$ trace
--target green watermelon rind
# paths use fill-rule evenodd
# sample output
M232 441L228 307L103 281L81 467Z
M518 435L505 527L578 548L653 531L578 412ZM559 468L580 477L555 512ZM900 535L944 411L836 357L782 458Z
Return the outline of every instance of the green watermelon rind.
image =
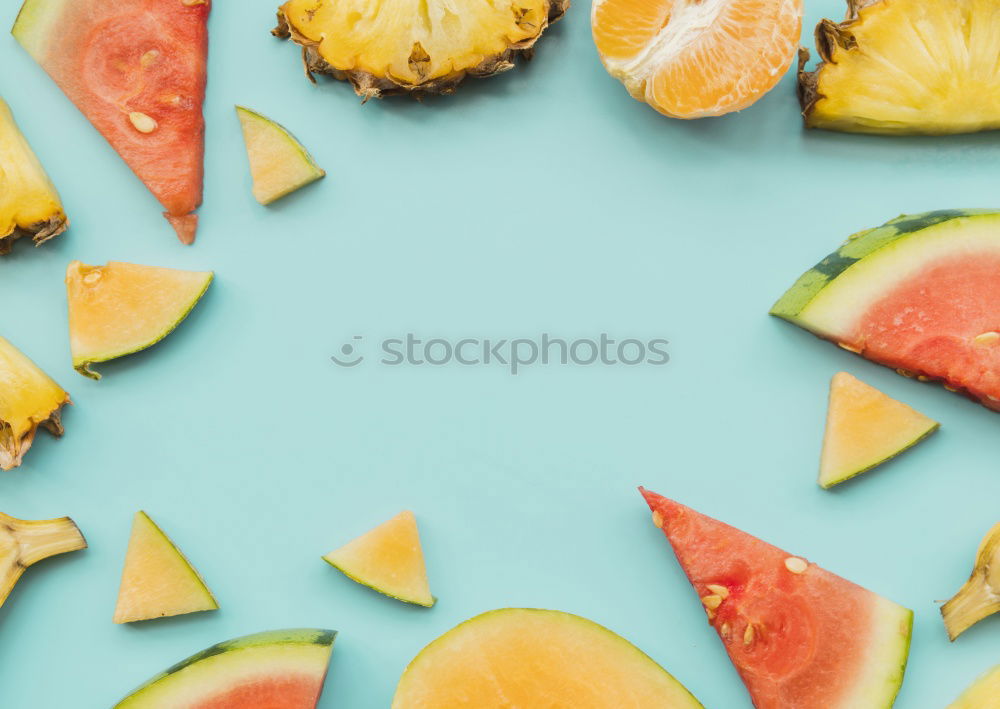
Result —
M855 694L840 703L837 709L891 709L901 689L907 668L912 638L914 615L913 611L879 596L879 606L872 624L878 629L884 628L887 637L884 649L866 660L865 668L869 673L869 687L860 686ZM863 685L865 678L861 677L858 684Z
M72 4L72 0L25 0L14 23L11 33L25 49L30 54L37 59L45 54L49 43L58 35L56 29L63 12Z
M887 248L899 246L901 242L925 230L956 220L984 217L1000 219L1000 209L950 209L900 216L881 226L855 234L836 251L830 254L799 278L771 308L769 313L812 331L807 317L803 317L803 313L816 297L841 276L864 259Z
M165 694L172 690L163 683L173 681L186 685L189 679L181 674L185 671L194 668L207 661L225 656L231 664L245 661L246 657L242 651L255 650L250 659L253 665L268 669L268 664L262 663L263 653L269 650L279 653L287 652L290 648L307 651L315 649L317 657L309 658L319 666L318 660L322 662L324 675L337 633L333 630L313 628L271 630L218 643L179 662L153 677L132 692L117 704L113 709L154 709L162 706L162 694L147 704L150 695L161 690ZM206 683L206 691L213 692L226 688ZM213 673L209 672L209 680Z

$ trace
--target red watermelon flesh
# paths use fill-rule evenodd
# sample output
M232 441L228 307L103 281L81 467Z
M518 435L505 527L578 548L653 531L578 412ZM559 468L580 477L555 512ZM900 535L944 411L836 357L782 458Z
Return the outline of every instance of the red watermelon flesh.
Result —
M202 200L204 137L203 103L206 83L207 23L212 0L26 0L12 32L121 156L165 208L165 214L183 243L193 242L198 220L194 212Z
M758 709L881 709L891 707L902 681L908 652L913 613L867 590L750 535L654 493L641 489L657 524L662 528L687 576L705 606L711 625L717 632Z
M322 679L308 675L289 675L278 677L264 675L216 696L198 701L191 705L189 709L311 709L316 706L323 688Z

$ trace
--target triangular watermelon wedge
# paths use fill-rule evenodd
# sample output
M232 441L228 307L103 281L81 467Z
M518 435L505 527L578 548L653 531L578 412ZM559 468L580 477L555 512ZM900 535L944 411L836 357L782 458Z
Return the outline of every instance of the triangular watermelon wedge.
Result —
M653 512L654 523L663 530L715 628L758 709L887 709L892 706L902 682L909 651L913 612L750 535L661 496L639 488Z
M206 83L207 23L212 0L26 0L11 32L109 142L165 208L165 214L183 243L193 243L197 226L196 210L202 198L204 139L203 103Z

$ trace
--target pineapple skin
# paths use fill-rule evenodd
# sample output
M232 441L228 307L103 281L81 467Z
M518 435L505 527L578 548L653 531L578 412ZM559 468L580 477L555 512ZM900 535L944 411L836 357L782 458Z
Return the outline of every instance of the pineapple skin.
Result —
M37 246L62 233L68 226L68 221L57 192L34 153L21 133L7 104L0 98L0 256L9 253L14 241L22 237L30 237Z
M845 132L896 135L946 135L1000 129L1000 100L991 98L1000 95L1000 79L992 71L997 58L995 44L987 39L1000 30L1000 19L991 0L848 0L847 18L839 24L824 18L815 29L815 42L821 62L813 72L804 70L810 55L807 49L799 50L798 94L806 127ZM954 49L955 41L967 31L965 54ZM967 25L975 26L977 32L969 31Z
M340 68L330 63L321 52L321 42L310 38L298 28L290 17L295 0L288 0L277 12L277 24L271 34L282 39L290 39L302 47L305 74L315 84L314 74L325 74L342 81L350 82L358 96L366 103L369 99L395 95L409 95L419 98L426 95L454 93L458 84L468 76L484 78L512 69L517 58L531 59L535 44L547 27L561 18L569 8L572 0L542 0L548 8L548 14L531 35L515 43L507 43L504 49L489 55L480 57L475 63L467 63L468 56L453 59L454 69L439 76L424 78L421 67L430 63L430 57L418 41L405 61L413 71L414 78L395 75L386 68L375 72L356 67Z

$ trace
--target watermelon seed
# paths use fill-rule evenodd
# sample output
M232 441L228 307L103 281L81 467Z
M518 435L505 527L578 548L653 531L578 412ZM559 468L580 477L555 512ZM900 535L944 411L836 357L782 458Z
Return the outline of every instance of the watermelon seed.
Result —
M992 331L988 331L976 336L973 340L974 343L978 345L992 345L1000 341L1000 332Z
M787 570L795 574L802 574L808 569L808 563L802 559L794 557L790 557L785 560L784 564Z
M140 66L143 68L147 68L152 65L158 60L160 53L158 50L153 49L146 52L140 57Z
M715 612L711 609L710 608L706 608L706 613L710 624L714 620L716 616Z
M129 114L129 119L136 130L142 133L147 134L151 133L157 129L158 124L153 118L142 112L134 111Z
M754 640L755 632L753 624L748 624L746 629L744 633L743 639L744 645L748 646L752 644Z
M927 382L931 381L931 377L924 375L918 375L917 377L918 381L923 382Z
M718 596L724 600L729 597L729 591L727 587L715 584L710 584L706 586L710 592Z
M916 375L911 371L899 368L900 369L896 369L897 374L907 378L912 378Z
M181 4L187 7L193 7L202 5L206 4L206 0L181 0Z
M661 513L657 511L653 511L652 518L654 525L658 528L662 529L664 521Z
M701 598L701 600L705 607L711 610L717 609L721 605L723 598L719 595L709 595Z
M845 350L846 350L855 354L860 354L862 350L859 348L847 344L842 342L837 342L838 346Z
M720 634L723 639L729 639L731 632L731 626L727 623L723 623L720 629Z

